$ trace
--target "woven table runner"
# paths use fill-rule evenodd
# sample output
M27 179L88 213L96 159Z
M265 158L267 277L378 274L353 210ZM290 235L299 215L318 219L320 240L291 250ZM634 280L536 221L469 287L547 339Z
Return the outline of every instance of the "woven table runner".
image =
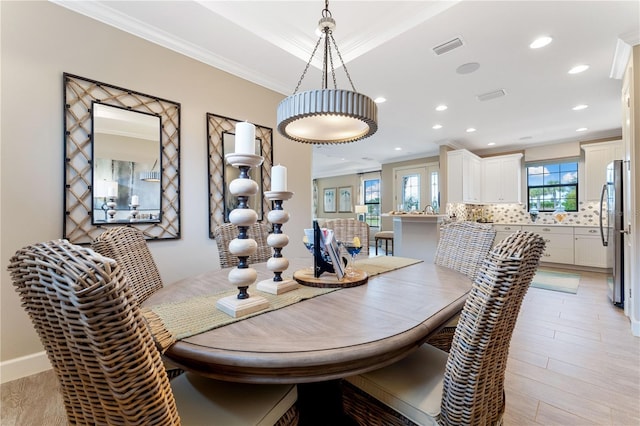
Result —
M334 291L340 288L327 288L309 287L300 285L297 289L278 295L261 292L255 289L256 284L251 284L248 289L249 294L258 295L265 298L269 303L269 307L263 310L237 318L232 317L216 308L216 302L221 298L238 294L237 288L230 289L209 295L196 297L179 302L167 303L141 308L143 314L147 321L159 349L163 352L178 340L274 310ZM355 262L356 268L363 270L372 276L421 262L421 260L387 256L363 259Z

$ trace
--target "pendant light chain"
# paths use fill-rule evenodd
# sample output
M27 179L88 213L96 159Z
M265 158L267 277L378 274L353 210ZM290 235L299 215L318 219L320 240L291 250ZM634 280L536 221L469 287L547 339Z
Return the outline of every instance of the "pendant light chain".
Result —
M331 29L329 26L325 26L322 30L325 38L324 49L324 53L322 67L322 77L321 82L322 88L327 88L328 84L328 65L330 66L334 88L337 89L337 81L332 52L331 45L332 44L338 56L353 91L356 91L355 86L337 45ZM293 93L293 95L297 93L308 70L317 51L323 36L321 34L313 50L310 58L306 65ZM325 0L325 8L322 12L323 19L327 18L331 19L332 15L328 7L328 0ZM326 62L328 58L329 63Z
M305 67L305 68L301 76L293 93L294 94L296 94L311 64L313 58L320 44L320 42L322 38L320 37L317 42L309 60Z
M317 144L337 144L353 142L366 138L376 133L378 128L376 103L366 95L357 92L333 35L336 24L329 10L329 1L325 0L325 7L317 28L322 32L317 42L292 95L287 97L278 104L277 114L278 132L289 139L299 142ZM324 40L322 64L322 88L298 92L320 46L323 36ZM341 63L353 91L338 89L337 79L332 48L336 51L337 57ZM331 77L334 88L328 88Z
M343 67L346 75L349 81L353 91L355 92L358 90L356 90L350 75L338 48L338 47L332 35L331 36L331 41L332 41L338 56Z

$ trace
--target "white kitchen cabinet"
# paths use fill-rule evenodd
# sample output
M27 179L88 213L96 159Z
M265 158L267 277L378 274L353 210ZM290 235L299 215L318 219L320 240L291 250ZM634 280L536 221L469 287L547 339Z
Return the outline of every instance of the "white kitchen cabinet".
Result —
M586 201L599 201L602 187L606 180L606 167L611 161L623 158L623 147L621 139L615 141L605 142L582 145L582 149L585 153L585 173L584 196Z
M493 245L494 246L510 235L517 231L522 229L522 226L518 225L494 225L494 229L496 230L496 234Z
M611 259L608 257L610 252L607 247L603 247L599 228L595 227L574 227L574 255L575 265L605 268L611 267Z
M481 158L466 150L456 150L447 152L447 201L451 203L481 203L481 181L482 177L481 164Z
M482 201L488 203L521 203L522 164L521 166L523 154L508 155L492 157L482 159Z
M537 233L542 236L545 241L546 245L541 261L546 262L568 264L574 264L574 236L573 227L569 226L545 226L523 225L522 230Z

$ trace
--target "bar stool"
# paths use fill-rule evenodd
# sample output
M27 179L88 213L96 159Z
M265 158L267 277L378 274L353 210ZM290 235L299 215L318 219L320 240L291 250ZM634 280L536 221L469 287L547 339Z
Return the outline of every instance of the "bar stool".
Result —
M378 255L378 240L384 240L385 244L385 255L388 255L389 252L388 247L389 242L391 242L391 255L393 255L394 233L393 231L381 231L374 234L375 244L375 254Z

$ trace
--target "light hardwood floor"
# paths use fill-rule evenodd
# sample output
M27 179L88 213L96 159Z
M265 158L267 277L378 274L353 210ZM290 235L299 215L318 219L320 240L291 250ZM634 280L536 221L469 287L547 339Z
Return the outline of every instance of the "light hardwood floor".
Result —
M629 322L620 309L609 304L606 294L606 275L580 271L581 281L576 295L531 288L526 296L512 341L506 376L506 390L507 405L504 422L508 426L541 425L593 425L640 426L640 338L631 336ZM2 426L23 425L65 425L64 411L53 374L49 371L1 385Z

